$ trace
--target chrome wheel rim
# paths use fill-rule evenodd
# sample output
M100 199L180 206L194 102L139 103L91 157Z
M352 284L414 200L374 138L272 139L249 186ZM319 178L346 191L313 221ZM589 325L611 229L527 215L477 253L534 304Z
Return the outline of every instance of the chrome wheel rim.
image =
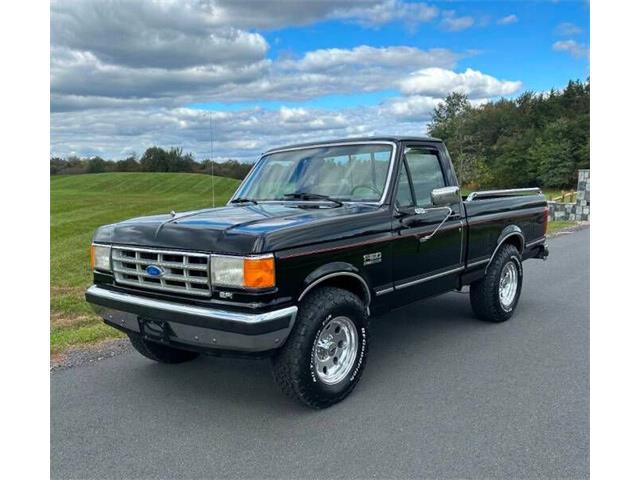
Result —
M503 308L509 308L513 303L517 293L519 278L517 266L513 261L510 261L504 265L501 273L499 285L499 296L500 302Z
M358 337L356 327L352 320L344 316L331 319L323 328L315 340L313 357L316 375L323 383L330 385L336 384L344 380L351 370L355 362L358 349Z

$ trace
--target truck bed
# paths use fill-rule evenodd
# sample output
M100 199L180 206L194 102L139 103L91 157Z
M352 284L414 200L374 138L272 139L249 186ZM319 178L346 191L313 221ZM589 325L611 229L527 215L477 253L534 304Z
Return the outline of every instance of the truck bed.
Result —
M489 261L497 245L508 236L514 237L513 241L521 241L523 254L529 253L528 250L544 242L547 203L545 197L538 188L528 189L494 190L471 193L463 202L466 215L467 231L465 246L468 267Z

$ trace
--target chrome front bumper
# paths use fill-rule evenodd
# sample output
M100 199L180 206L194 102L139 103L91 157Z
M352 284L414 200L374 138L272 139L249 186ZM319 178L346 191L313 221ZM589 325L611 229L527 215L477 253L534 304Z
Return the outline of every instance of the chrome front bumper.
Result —
M293 327L298 308L294 306L262 313L242 313L177 303L117 292L94 285L85 292L85 298L106 323L127 332L138 333L151 340L180 344L193 347L215 350L230 350L244 352L262 352L280 347L285 341Z

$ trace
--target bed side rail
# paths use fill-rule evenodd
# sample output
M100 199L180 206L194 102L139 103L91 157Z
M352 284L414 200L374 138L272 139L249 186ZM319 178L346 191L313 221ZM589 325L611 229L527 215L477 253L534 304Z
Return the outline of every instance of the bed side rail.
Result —
M510 189L494 190L476 191L472 192L467 196L466 200L470 201L491 198L501 197L505 197L529 195L535 195L542 194L542 190L537 187L533 188L526 188Z

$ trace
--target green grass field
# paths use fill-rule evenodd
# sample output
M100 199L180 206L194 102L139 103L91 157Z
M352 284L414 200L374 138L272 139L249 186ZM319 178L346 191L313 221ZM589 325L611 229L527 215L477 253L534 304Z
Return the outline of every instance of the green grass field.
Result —
M549 235L569 228L578 225L578 221L568 220L560 220L556 221L549 221L548 226L547 234Z
M86 175L56 176L51 178L51 251L50 256L51 278L51 304L51 353L57 353L75 345L90 343L121 335L118 331L104 325L84 301L84 291L91 282L91 274L89 264L89 250L92 234L98 226L137 216L209 207L211 203L211 177L201 174L171 173L107 173ZM224 204L237 187L239 181L227 178L215 177L216 205ZM572 225L576 222L550 222L550 232Z
M212 204L212 181L210 176L200 174L172 173L106 173L86 175L58 176L51 177L51 209L50 223L51 245L50 260L51 276L50 280L51 344L52 354L61 351L72 345L92 342L118 335L117 331L102 324L84 301L84 291L91 282L91 275L89 263L89 248L93 232L99 226L138 216L208 207ZM239 180L215 177L216 206L225 203L238 186Z

